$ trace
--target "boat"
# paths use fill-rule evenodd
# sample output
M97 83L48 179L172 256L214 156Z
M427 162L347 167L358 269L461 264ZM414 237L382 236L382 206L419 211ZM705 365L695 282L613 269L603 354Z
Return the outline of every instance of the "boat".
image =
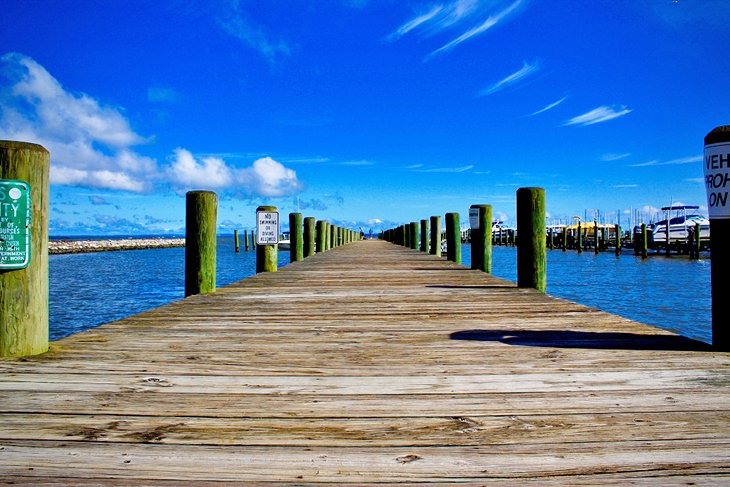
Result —
M283 232L280 236L278 244L278 249L281 250L290 250L291 246L290 237L290 233L288 232Z
M669 242L687 242L690 236L695 230L697 224L700 224L700 240L708 241L710 238L710 220L697 212L698 206L685 205L664 207L661 209L664 213L664 219L650 225L654 242L662 243L667 242L667 228L669 228Z

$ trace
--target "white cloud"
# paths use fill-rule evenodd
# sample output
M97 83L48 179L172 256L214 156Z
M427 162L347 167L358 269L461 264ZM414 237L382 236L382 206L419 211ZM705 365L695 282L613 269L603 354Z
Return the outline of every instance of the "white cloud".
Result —
M391 41L399 38L421 25L429 21L444 10L443 6L438 5L434 7L428 12L417 16L404 24L388 37Z
M625 106L620 105L611 107L605 106L601 106L581 115L575 117L565 122L564 125L581 125L585 126L607 121L626 115L632 111Z
M511 74L489 87L483 90L478 94L481 96L485 96L504 89L537 71L539 67L538 63L530 64L523 60L523 67L517 71Z
M541 109L527 115L528 116L534 116L548 111L556 107L565 101L568 97L566 96L548 105Z
M291 53L288 44L283 40L272 40L263 27L253 25L246 17L240 4L239 0L233 0L230 5L231 7L229 13L225 19L220 19L219 23L224 30L226 32L257 51L270 63L274 63L279 56L287 56Z
M703 161L703 155L695 155L697 156L692 156L675 159L667 161L662 161L654 160L642 163L630 165L630 167L643 167L654 166L675 165L679 165L697 163Z
M197 158L189 151L179 147L174 153L173 161L166 171L168 179L175 190L181 194L189 190L210 190L235 191L240 190L250 195L269 197L289 196L298 193L302 188L302 184L297 178L296 172L269 157L258 158L250 167L238 168L229 166L223 159L216 157L209 157Z
M632 154L630 153L624 153L616 154L612 153L610 154L604 154L601 158L602 161L606 162L610 162L619 160L624 159L630 156Z
M465 165L467 166L453 167L447 167L424 169L415 169L414 172L431 173L460 173L468 171L473 169L474 165Z
M271 197L287 196L295 194L302 190L303 186L298 179L295 171L284 166L280 163L269 157L257 159L250 168L245 168L237 171L235 178L237 184L246 189L249 193L262 196Z
M142 156L129 148L142 143L148 140L134 132L120 108L104 106L87 94L69 92L44 68L32 59L19 53L10 53L0 57L1 68L12 84L0 90L0 137L42 144L51 154L51 183L142 192L149 191L158 174L156 160Z
M430 54L432 56L448 51L467 40L473 37L483 33L495 25L515 10L522 4L522 0L518 0L494 15L492 15L485 20L478 26L474 27Z
M615 188L636 188L640 186L637 184L619 184L612 186Z

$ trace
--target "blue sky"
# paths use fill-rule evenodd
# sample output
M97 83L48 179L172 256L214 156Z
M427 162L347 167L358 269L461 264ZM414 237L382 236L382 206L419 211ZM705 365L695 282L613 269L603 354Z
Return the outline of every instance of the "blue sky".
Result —
M51 234L180 233L184 226L184 192L191 189L209 189L220 193L219 228L222 233L253 226L255 207L273 203L285 214L293 210L348 226L377 229L457 210L466 219L469 204L488 203L501 218L514 221L514 191L521 186L544 186L551 220L600 211L613 221L618 210L625 225L629 209L641 209L650 218L655 208L678 202L705 206L701 161L703 136L716 126L730 123L730 58L722 53L729 40L730 1L724 0L476 0L410 1L372 0L266 1L241 0L175 1L12 0L3 7L4 22L0 34L0 138L40 143L51 151Z

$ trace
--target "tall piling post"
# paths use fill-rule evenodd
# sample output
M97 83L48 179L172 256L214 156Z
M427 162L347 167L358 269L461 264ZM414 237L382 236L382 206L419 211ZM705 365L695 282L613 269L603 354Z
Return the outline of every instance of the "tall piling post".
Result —
M640 251L642 259L646 259L648 256L648 238L647 227L645 223L642 223L641 226L640 247Z
M459 213L451 212L453 213L446 213L446 230L447 252L447 260L452 261L458 264L461 264L461 243L460 222Z
M600 237L597 220L594 219L594 254L598 254L600 250Z
M256 264L256 273L269 272L276 272L278 263L278 247L277 243L271 243L270 235L275 235L274 241L278 241L279 236L278 219L278 209L274 206L259 206L256 211L257 219L257 231ZM261 227L267 232L262 232ZM276 215L275 220L272 216ZM277 228L268 228L274 226Z
M419 240L418 235L418 223L412 221L409 225L410 244L410 248L415 250L418 249Z
M48 254L49 174L50 159L49 152L41 145L12 141L0 141L0 174L2 203L15 204L16 208L10 222L6 221L0 226L4 231L0 245L0 357L19 357L35 355L46 352L49 346L48 275ZM24 238L16 240L14 236Z
M441 257L441 216L430 216L430 254Z
M303 260L304 256L303 233L303 228L302 213L290 213L289 216L290 238L290 262L293 262Z
M621 253L622 244L621 237L621 226L618 224L616 224L615 227L616 240L615 255L619 256Z
M240 245L239 236L239 232L236 228L236 230L234 230L234 240L235 252L238 253L240 252Z
M218 201L218 197L216 193L209 191L191 191L186 194L186 232L185 255L185 296L214 292L216 288L216 232Z
M316 235L315 224L315 217L305 217L303 227L303 255L305 258L311 256L315 254Z
M492 209L491 205L480 204L470 206L471 242L471 268L480 270L487 273L491 273L492 240L491 241ZM472 221L472 213L476 213L474 221Z
M577 251L578 253L582 253L583 247L583 235L581 221L578 221L577 227L576 240L576 245Z
M528 187L518 189L516 194L517 208L517 230L519 237L517 249L517 267L518 287L526 287L536 289L544 293L546 289L546 258L545 219L545 192L543 188Z
M562 228L562 242L561 246L564 253L567 249L568 240L567 236L568 231L567 226L566 226Z
M429 219L420 219L420 250L426 253L430 252L429 251Z
M712 324L712 344L715 349L723 351L730 351L730 308L725 301L730 291L726 270L730 268L730 209L727 182L730 178L730 125L716 127L704 137L704 169L710 225Z

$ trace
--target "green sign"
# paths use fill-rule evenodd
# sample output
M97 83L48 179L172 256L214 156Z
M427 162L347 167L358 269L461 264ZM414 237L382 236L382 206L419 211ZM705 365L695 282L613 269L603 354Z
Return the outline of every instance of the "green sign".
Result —
M23 269L29 264L31 251L30 231L31 221L31 209L30 186L28 182L17 180L0 180L0 270L13 269Z

